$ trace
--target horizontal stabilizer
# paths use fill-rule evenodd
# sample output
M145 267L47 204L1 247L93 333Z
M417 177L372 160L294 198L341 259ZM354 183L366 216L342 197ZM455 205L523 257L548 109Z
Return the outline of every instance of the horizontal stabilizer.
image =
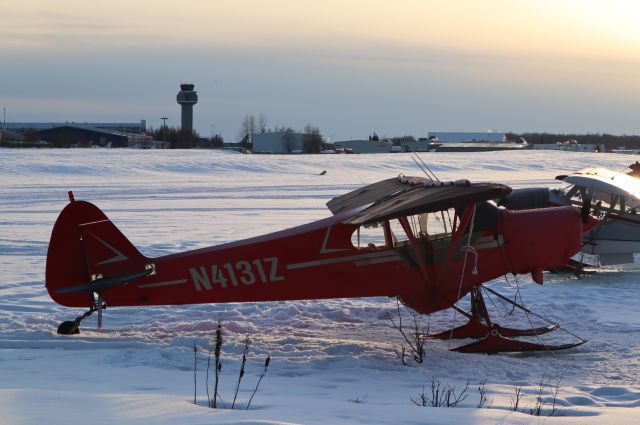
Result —
M87 293L99 292L128 283L150 275L153 273L153 268L149 268L142 272L127 275L108 278L99 278L89 283L66 287L56 290L57 294Z

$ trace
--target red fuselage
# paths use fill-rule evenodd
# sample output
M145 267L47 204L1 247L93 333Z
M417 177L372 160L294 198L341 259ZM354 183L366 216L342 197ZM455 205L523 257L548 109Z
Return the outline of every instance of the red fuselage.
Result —
M473 231L468 248L468 228L461 228L459 235L432 241L416 237L414 242L390 243L373 248L354 248L352 236L359 226L342 223L352 215L348 212L302 226L250 239L158 258L148 258L139 253L98 208L88 202L73 201L63 210L53 230L47 259L46 286L54 301L69 307L90 307L97 291L108 306L127 306L268 301L385 296L399 296L406 304L425 314L450 307L474 286L508 273L538 273L547 267L563 266L581 247L582 225L579 213L573 207L564 207L514 212L503 210L494 228ZM91 286L110 278L135 275L131 280L94 291ZM154 272L142 277L136 275L146 269Z

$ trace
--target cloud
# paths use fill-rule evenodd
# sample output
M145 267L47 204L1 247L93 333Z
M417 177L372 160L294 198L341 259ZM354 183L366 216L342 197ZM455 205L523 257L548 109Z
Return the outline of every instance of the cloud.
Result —
M281 0L270 2L243 0L226 3L189 0L165 4L143 2L66 0L62 8L58 2L28 0L0 5L0 39L2 74L0 93L16 120L53 116L76 121L104 120L135 121L141 117L158 126L160 116L169 116L175 126L180 112L175 100L179 82L194 81L201 98L194 110L196 128L207 135L213 123L229 139L234 137L244 114L264 112L271 123L303 128L309 121L337 138L364 137L374 130L386 135L417 134L429 129L476 130L486 129L639 132L633 112L640 94L640 63L633 37L604 33L600 24L590 31L589 22L603 23L607 17L591 17L552 2L463 1L446 3L424 1L304 2Z

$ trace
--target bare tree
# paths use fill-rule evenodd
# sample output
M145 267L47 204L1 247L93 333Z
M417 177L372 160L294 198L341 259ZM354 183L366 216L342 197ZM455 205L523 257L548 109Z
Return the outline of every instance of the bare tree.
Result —
M284 134L282 137L282 141L284 149L289 153L293 152L294 148L296 148L296 138L294 132L291 128L287 128L284 132Z
M387 318L395 329L401 334L408 346L412 357L416 363L420 364L423 363L426 357L426 344L428 329L425 330L420 321L419 315L412 311L413 326L410 331L406 331L402 322L402 314L400 308L400 301L396 299L397 305L398 323L396 323L390 313L387 313ZM406 347L403 345L400 351L395 351L403 364L406 365Z
M555 384L550 384L550 390L552 398L552 402L551 411L548 416L559 416L563 413L559 411L557 407L558 398L558 394L560 390L561 382L562 377L556 378Z
M555 383L552 383L550 378L545 375L543 375L534 394L534 400L531 406L526 413L528 413L533 416L541 416L546 409L546 407L549 402L549 398L551 398L551 409L548 414L548 416L560 416L562 413L558 410L557 403L558 395L561 385L561 378L556 379ZM550 397L546 396L547 392L549 393Z
M253 114L247 114L244 118L241 124L241 127L238 134L236 138L237 142L242 143L252 144L253 140L253 136L256 132L256 120Z
M248 410L253 399L255 395L262 380L266 374L270 363L270 356L267 356L265 360L264 367L263 371L259 378L255 388L249 400L245 409L246 410Z
M522 390L523 390L522 386L515 386L513 387L514 391L514 396L511 397L511 408L510 410L517 412L519 408L520 402L523 396L523 394Z
M541 416L545 403L543 396L545 391L545 387L546 385L543 380L545 378L543 377L540 382L537 389L536 389L534 401L532 405L528 410L528 413L533 416Z
M304 130L305 135L303 145L303 151L306 153L319 153L322 147L323 141L318 128L308 124Z
M292 127L288 126L280 125L282 126L275 126L273 131L276 132L295 132L295 131Z
M194 356L194 404L197 404L197 347L195 343L195 341L193 346Z
M431 378L431 399L427 394L423 385L422 392L418 394L419 398L417 399L409 398L414 405L425 407L429 406L434 407L448 407L452 408L456 407L467 398L469 386L469 381L467 381L466 386L457 394L455 393L456 387L448 384L442 385L440 381L434 377Z
M408 135L404 135L406 136L395 137L387 139L389 141L395 146L399 146L405 143L415 142L416 140L414 136Z
M477 408L481 408L485 407L487 408L491 408L492 402L489 402L486 393L487 395L485 384L486 386L486 380L484 380L478 384L478 390L480 398L480 399L477 405Z
M222 318L219 318L216 329L216 341L214 354L215 362L215 382L213 399L210 402L212 408L217 408L218 392L219 381L222 365L221 358L221 348L223 343L222 328L221 324Z
M245 373L246 357L248 353L249 349L249 338L247 335L243 348L243 352L241 366L238 378L234 398L231 407L232 411L234 408L238 393L240 384L243 377Z
M258 119L257 128L259 133L263 134L267 132L267 121L265 115L262 113L260 113Z
M157 140L162 140L170 142L171 148L190 148L198 146L198 133L193 130L190 131L172 127L163 126L159 129L148 128L147 134Z

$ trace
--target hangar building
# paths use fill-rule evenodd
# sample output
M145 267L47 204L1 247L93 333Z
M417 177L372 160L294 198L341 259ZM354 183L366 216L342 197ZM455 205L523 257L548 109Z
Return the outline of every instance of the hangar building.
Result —
M113 147L126 147L147 144L151 137L142 134L138 134L106 129L81 126L66 125L62 126L29 132L27 135L32 138L36 138L48 142L55 147L67 147L72 146L85 147L90 146Z
M252 135L253 143L253 147L252 152L257 153L301 153L303 149L303 145L305 138L305 134L292 132L271 132L269 133L258 133Z

